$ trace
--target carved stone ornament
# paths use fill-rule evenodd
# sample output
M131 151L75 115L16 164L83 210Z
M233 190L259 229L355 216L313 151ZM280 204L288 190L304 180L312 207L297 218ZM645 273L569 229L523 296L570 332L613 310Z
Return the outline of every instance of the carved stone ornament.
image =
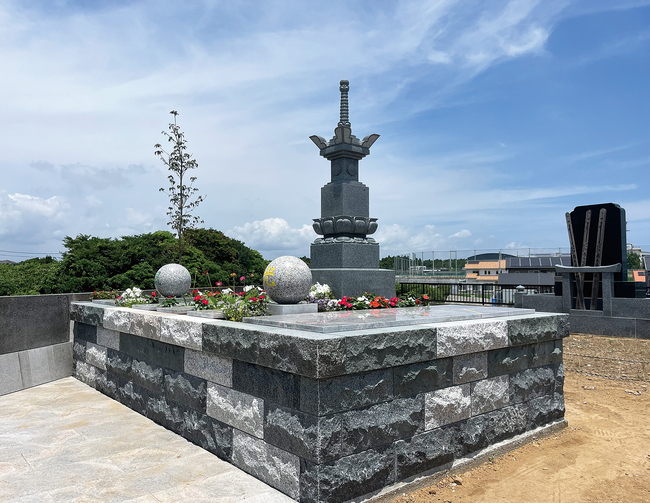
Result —
M318 218L313 220L313 229L317 234L326 236L339 234L354 235L364 235L372 234L376 231L378 226L376 218L341 215L339 216Z

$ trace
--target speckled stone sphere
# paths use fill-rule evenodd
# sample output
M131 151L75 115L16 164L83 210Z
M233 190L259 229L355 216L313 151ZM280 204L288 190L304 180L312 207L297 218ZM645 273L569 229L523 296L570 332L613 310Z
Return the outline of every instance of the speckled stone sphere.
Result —
M179 264L166 264L157 271L154 279L155 287L160 294L166 297L174 297L186 294L190 288L191 284L191 276L188 270L183 266Z
M263 284L266 292L270 298L279 304L296 304L306 297L311 287L312 279L311 271L307 265L301 259L291 256L283 256L277 258L270 263L265 270Z

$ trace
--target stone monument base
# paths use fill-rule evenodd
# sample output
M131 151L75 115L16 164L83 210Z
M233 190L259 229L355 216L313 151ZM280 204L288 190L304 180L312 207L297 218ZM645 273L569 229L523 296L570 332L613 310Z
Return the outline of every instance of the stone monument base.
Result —
M340 299L344 296L358 296L367 292L371 292L377 295L389 298L395 297L396 293L395 284L395 276L394 271L385 269L353 268L329 268L327 269L312 269L312 282L329 285L335 297Z
M283 304L269 303L267 307L268 314L273 316L280 315L290 315L295 314L314 313L318 313L318 304L314 303L304 304Z

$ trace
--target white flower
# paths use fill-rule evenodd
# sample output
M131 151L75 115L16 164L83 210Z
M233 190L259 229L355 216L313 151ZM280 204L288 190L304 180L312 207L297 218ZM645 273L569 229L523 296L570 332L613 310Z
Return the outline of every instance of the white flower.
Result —
M254 288L252 285L246 285L248 286L244 286L243 291L247 293L249 291Z
M221 291L222 294L229 294L233 292L233 290L229 288L226 288Z

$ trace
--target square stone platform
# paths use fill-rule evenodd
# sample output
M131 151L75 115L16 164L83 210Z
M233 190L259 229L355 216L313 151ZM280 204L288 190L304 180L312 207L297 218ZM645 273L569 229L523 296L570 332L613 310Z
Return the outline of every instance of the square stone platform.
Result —
M357 501L400 482L407 482L528 432L564 423L562 338L568 336L567 315L538 313L528 310L488 307L450 306L310 314L246 319L244 323L203 319L81 303L73 304L75 377L303 503Z

